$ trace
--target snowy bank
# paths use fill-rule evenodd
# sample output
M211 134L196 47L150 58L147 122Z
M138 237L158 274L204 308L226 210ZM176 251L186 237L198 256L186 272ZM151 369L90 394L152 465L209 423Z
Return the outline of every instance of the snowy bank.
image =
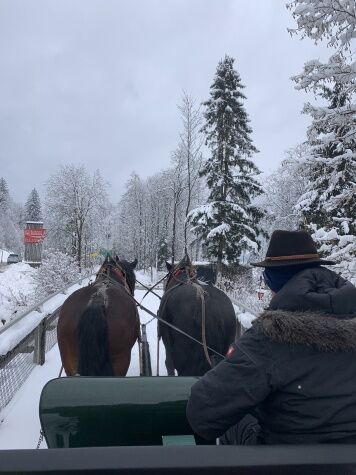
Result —
M29 313L1 334L0 345L0 355L5 355L36 327L45 316L50 314L63 304L70 294L82 287L86 286L91 281L92 277L88 277L83 279L81 283L76 283L70 286L66 291L66 293L60 293L48 298L48 300L41 305L40 311L34 310Z
M35 287L34 277L37 270L22 262L6 266L4 272L0 273L0 319L3 324L13 318L18 313L25 311L33 303L34 285Z

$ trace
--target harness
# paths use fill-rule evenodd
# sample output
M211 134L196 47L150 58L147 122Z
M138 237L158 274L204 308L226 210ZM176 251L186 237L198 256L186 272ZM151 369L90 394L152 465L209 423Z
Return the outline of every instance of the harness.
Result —
M182 268L174 269L170 274L166 275L152 287L148 288L143 298L155 287L167 277L166 289L171 280L174 279L177 283L165 291L165 296L169 295L165 300L160 313L163 313L163 310L173 290L183 285L191 285L195 288L198 300L200 298L202 309L202 342L193 337L178 327L168 322L142 305L142 299L140 303L133 297L133 292L126 278L126 273L118 263L112 264L108 262L103 270L102 267L97 274L97 278L102 275L105 279L114 284L123 286L132 300L136 303L136 309L138 307L153 317L151 320L145 324L145 326L155 319L202 346L203 348L205 357L211 367L213 366L209 355L209 351L222 358L225 358L222 354L207 345L206 334L206 315L205 300L204 296L205 292L202 288L196 281L196 269L192 266L186 266L183 270ZM118 280L112 278L107 270L108 266L112 272ZM188 277L185 280L178 278L184 274ZM140 341L142 341L140 327ZM137 313L138 320L140 323L138 312Z
M204 347L204 342L198 340L187 333L183 330L161 318L160 316L154 313L142 305L142 303L138 302L130 292L129 295L136 305L138 307L153 317L151 321L155 319L161 322L171 328L195 342ZM221 358L225 358L225 356L220 353L207 345L205 335L205 304L204 306L204 332L202 328L202 333L204 333L204 337L206 349L205 354L206 355L207 350L215 354ZM111 282L116 285L123 285L108 275L104 276ZM171 292L175 288L182 284L187 283L184 281L180 281L177 285L167 290L166 295L168 291ZM197 283L196 286L200 287Z
M115 265L112 264L108 262L103 270L103 265L96 275L95 283L99 277L102 276L112 282L114 282L122 285L128 293L132 296L134 291L131 287L127 279L126 278L126 274L120 265L116 263ZM109 267L111 271L117 278L117 280L110 277L108 270Z

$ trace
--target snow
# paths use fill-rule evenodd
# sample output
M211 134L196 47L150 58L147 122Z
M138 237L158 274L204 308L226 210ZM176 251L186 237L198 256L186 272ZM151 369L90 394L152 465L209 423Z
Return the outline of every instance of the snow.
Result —
M37 270L22 262L6 266L4 272L0 273L0 319L6 321L10 319L19 311L24 310L30 305L34 289L34 282L33 278L36 271Z
M34 310L29 313L1 334L0 345L0 355L4 355L20 342L23 338L36 328L36 327L45 316L52 313L56 309L67 299L68 295L83 286L87 285L90 279L86 278L79 284L75 284L66 291L66 294L62 293L56 295L46 302L41 305L40 311ZM33 274L36 270L23 263L10 265L7 271L0 275L4 282L4 287L7 282L9 291L8 296L25 295L29 300L34 289L32 280ZM9 308L14 305L12 301L8 301ZM0 280L0 288L3 290Z
M229 232L231 227L226 223L222 223L211 230L207 235L207 240L212 239L216 236L218 235L222 235L224 236Z
M247 329L251 328L253 320L257 319L256 318L256 316L248 312L243 312L238 315L238 318L242 326L246 329Z

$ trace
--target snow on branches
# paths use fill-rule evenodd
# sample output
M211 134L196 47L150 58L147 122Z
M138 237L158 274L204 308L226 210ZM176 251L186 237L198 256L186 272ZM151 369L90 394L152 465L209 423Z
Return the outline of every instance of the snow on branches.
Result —
M352 39L356 37L356 4L354 0L295 0L286 5L292 12L293 16L297 22L298 28L287 30L292 34L301 33L302 38L307 37L313 39L316 43L325 37L328 41L329 46L344 48L348 48Z
M35 275L35 288L36 298L40 299L58 291L73 282L79 278L79 270L77 261L71 256L59 251L53 250L47 250L44 254L41 266Z

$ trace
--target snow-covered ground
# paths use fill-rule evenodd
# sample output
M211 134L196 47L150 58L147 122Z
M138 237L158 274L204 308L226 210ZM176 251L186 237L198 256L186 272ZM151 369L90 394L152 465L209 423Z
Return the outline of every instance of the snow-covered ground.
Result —
M46 354L46 361L43 366L35 368L28 379L16 394L12 400L0 414L0 449L20 449L35 448L39 437L40 425L38 413L39 398L43 386L51 379L58 377L61 365L57 344L51 351ZM157 326L156 321L152 321L147 327L148 340L150 345L151 361L153 374L156 374L157 361L156 357L157 353ZM132 352L131 364L128 372L128 376L135 376L139 375L139 364L138 347L136 343ZM159 304L159 299L151 294L144 298L143 304L153 312L157 311ZM163 344L161 342L160 349L160 359L159 370L161 376L167 374L164 363L165 355ZM140 310L140 318L142 323L147 322L152 318ZM135 293L136 298L140 301L146 292L138 289ZM45 448L46 444L43 442L40 448Z

